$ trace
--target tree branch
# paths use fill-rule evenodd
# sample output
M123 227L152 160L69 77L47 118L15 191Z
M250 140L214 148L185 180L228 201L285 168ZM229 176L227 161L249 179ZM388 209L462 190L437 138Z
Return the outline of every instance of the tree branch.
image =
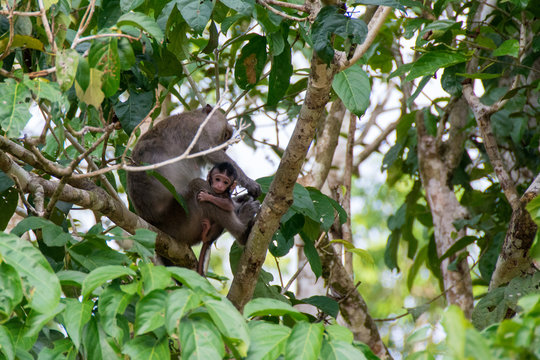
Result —
M491 115L500 109L500 102L494 105L489 107L481 103L479 98L473 92L472 84L468 83L463 85L463 94L474 114L482 136L488 156L503 190L508 201L514 211L520 207L519 198L516 187L504 165L498 147L496 140L491 128L490 119Z

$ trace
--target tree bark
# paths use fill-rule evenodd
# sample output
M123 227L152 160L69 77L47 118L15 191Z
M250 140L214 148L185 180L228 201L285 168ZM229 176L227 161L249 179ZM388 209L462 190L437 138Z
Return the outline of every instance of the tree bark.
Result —
M464 139L449 138L444 151L439 139L426 133L423 114L420 109L417 114L418 144L418 151L421 180L425 189L427 201L431 211L435 232L435 238L438 256L441 257L457 240L466 235L464 230L457 231L453 225L454 221L467 217L467 212L459 203L453 190L448 185L451 174L460 158L456 153L461 152ZM464 312L467 317L471 318L473 306L472 283L466 257L458 263L457 271L448 270L448 264L455 259L459 253L442 261L441 270L448 303L458 305ZM454 115L455 119L461 118L465 120L466 116L460 116ZM464 131L459 132L459 126L456 126L456 135Z

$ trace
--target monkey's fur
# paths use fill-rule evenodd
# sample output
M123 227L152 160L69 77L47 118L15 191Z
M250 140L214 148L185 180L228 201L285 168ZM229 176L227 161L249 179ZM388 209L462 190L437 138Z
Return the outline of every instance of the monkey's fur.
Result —
M127 172L127 190L132 203L136 211L142 218L170 235L178 241L193 246L201 240L202 226L202 219L208 219L219 226L212 229L208 236L213 242L221 233L223 228L227 229L240 243L245 244L252 220L259 207L259 202L254 200L261 192L260 185L248 177L222 149L201 157L183 160L160 168L156 170L170 182L186 201L188 214L172 195L155 177L149 176L144 172ZM161 121L140 138L132 153L132 158L137 165L157 163L181 155L190 144L200 125L211 111L211 106L203 109L171 116ZM212 192L209 183L201 178L201 167L207 163L216 164L221 162L229 162L237 169L237 182L247 189L251 196L243 196L241 201L234 202L236 210L232 212L223 210L211 203L197 201L197 194L201 191ZM230 139L233 132L224 115L219 111L215 111L191 152L194 153L214 147Z

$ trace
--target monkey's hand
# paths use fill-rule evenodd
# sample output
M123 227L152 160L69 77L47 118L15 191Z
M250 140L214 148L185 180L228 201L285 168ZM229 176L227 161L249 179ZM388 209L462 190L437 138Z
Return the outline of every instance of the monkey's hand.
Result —
M260 184L252 180L251 181L247 183L245 187L247 190L249 195L250 195L254 198L252 199L257 199L261 193L262 191Z
M213 196L203 191L200 191L197 196L198 201L207 202L211 201L213 197Z

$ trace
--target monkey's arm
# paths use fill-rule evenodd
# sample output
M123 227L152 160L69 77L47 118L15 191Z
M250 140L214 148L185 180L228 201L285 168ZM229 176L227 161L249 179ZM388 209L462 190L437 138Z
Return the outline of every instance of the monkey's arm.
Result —
M235 168L237 172L238 177L237 182L245 188L246 188L249 194L255 199L261 194L261 188L259 184L253 180L248 177L243 171L236 163L236 162L229 157L223 150L219 150L221 151L216 151L205 156L211 164L217 164L223 162L228 162L232 164Z
M234 205L232 201L233 200L227 199L229 198L218 197L208 193L201 191L198 195L198 200L204 202L209 202L226 211L232 212L234 209Z

